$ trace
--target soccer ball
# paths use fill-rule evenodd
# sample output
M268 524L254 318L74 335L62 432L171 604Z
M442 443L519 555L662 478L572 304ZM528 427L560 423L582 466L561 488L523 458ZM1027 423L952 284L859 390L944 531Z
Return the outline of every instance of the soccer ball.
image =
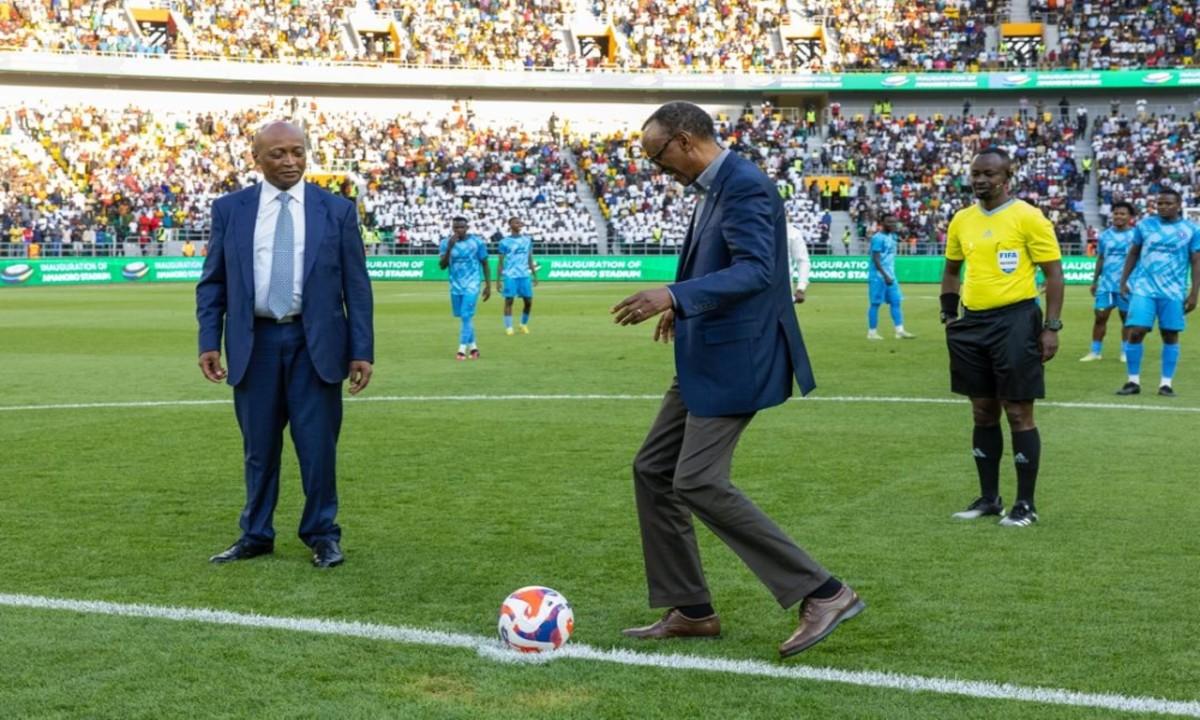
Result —
M567 642L574 629L573 611L565 597L553 589L539 586L528 586L516 590L507 597L500 608L498 628L500 637L508 646L521 652L532 653L555 650Z

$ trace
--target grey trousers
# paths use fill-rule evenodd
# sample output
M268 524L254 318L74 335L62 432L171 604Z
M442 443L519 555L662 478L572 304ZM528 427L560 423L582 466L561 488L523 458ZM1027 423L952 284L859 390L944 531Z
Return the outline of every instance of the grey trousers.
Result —
M633 471L637 506L651 607L670 607L708 603L712 600L703 572L692 519L693 514L739 556L785 609L797 603L827 580L831 574L809 556L730 481L731 460L738 441L754 415L727 417L698 417L689 414L682 401L676 380L667 392L657 416L634 460Z

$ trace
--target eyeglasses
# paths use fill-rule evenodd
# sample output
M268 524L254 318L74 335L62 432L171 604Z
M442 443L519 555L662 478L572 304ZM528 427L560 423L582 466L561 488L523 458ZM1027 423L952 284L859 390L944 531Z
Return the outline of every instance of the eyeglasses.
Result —
M663 155L671 144L679 136L672 136L662 147L658 152L651 156L648 156L648 160L658 167L662 168L665 166L660 161L661 156Z

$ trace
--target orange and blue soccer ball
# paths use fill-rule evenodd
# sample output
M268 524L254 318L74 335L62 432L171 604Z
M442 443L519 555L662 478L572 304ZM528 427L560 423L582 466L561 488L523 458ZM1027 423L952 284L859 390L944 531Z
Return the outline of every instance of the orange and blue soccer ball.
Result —
M500 608L498 628L500 637L508 646L522 652L533 653L556 650L568 641L574 629L573 610L564 596L549 587L529 586L516 590L507 597Z

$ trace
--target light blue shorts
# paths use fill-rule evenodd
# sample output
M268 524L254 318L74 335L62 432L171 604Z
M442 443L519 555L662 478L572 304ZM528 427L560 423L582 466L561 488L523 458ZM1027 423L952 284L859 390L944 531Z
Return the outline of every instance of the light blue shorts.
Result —
M898 282L894 281L889 287L881 277L872 277L868 279L869 300L870 304L875 305L886 303L893 306L899 305L902 300L902 294L900 290Z
M453 317L473 317L476 312L476 308L478 300L478 295L474 294L452 294L450 295Z
M1156 317L1160 331L1183 331L1186 326L1183 301L1164 298L1153 298L1136 294L1132 294L1129 301L1129 309L1125 324L1126 327L1138 327L1153 328Z
M1109 310L1115 307L1122 313L1127 313L1129 309L1129 298L1121 295L1119 292L1097 292L1095 298L1094 309L1098 311L1103 310Z
M531 277L525 277L521 278L503 278L503 296L506 298L513 298L517 297L528 298L533 298L533 286Z

